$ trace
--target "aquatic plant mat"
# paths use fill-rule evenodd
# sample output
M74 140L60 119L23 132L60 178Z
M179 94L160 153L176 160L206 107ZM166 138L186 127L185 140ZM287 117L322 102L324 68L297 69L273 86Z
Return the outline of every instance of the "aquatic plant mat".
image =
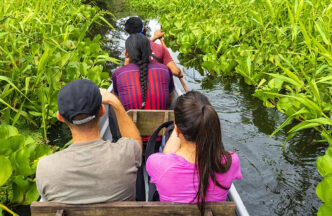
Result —
M331 37L332 33L332 3L328 0L307 1L301 0L255 0L251 1L247 0L240 1L234 0L227 1L217 0L176 0L172 1L162 0L130 0L131 6L146 16L158 17L167 37L173 40L168 40L170 47L178 49L182 54L189 55L194 59L201 62L202 69L209 73L224 76L232 76L239 75L243 77L246 83L255 87L255 96L262 100L265 106L277 109L289 117L270 135L272 136L291 122L298 122L288 132L288 136L284 142L283 151L286 144L297 132L305 129L312 128L320 133L323 139L317 142L329 143L329 147L324 156L317 157L317 169L324 179L316 188L317 195L325 204L320 207L318 215L326 215L332 211L332 151L332 55Z
M46 144L41 144L26 135L20 135L15 126L29 128L33 131L38 130L42 132L43 142L47 143L47 130L56 120L57 104L56 100L58 92L62 86L71 81L77 79L86 78L91 80L101 87L107 87L109 83L109 74L102 69L106 61L117 62L117 60L109 56L107 52L101 50L101 36L97 35L92 38L85 37L92 23L97 25L105 24L112 27L102 15L110 14L94 6L82 4L81 0L0 0L0 117L1 121L0 132L0 203L11 205L27 205L37 199L39 195L35 185L35 171L38 160L41 156L51 153L51 149Z

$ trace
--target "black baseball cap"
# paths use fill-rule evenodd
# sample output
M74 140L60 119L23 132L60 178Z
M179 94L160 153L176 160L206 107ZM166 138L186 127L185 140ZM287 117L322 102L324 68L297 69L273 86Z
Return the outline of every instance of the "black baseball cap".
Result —
M102 97L99 89L97 85L93 82L89 80L84 79L80 80L76 80L69 83L62 87L58 94L57 98L58 108L59 112L64 119L69 122L77 125L86 123L96 118L101 106L102 102ZM88 116L87 118L80 120L73 120L73 118L80 114L87 114Z

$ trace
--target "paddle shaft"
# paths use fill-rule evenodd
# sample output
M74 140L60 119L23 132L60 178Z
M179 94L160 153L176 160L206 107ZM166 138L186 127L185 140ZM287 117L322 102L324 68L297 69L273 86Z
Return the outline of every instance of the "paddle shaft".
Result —
M178 79L180 80L180 82L183 87L186 93L187 92L190 90L187 88L187 86L185 82L182 77ZM159 38L160 41L163 46L167 49L168 49L163 39L164 38Z

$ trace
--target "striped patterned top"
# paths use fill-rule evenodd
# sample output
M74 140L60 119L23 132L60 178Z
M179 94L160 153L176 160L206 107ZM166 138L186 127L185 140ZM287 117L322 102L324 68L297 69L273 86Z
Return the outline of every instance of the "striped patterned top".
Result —
M167 109L169 105L169 95L174 89L174 84L172 75L169 69L165 65L158 63L150 63L149 66L147 86L147 96L145 105L145 109L152 109L154 110ZM139 77L140 74L138 66L134 64L130 64L121 67L114 71L112 77L114 93L118 96L125 109L125 110L136 109L140 109L142 106L142 94Z

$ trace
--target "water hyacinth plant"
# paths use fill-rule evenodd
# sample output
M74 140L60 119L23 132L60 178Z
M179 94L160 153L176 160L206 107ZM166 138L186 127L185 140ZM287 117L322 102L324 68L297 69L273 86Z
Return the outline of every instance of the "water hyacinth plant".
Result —
M318 211L318 215L328 215L328 212L332 212L332 143L332 52L332 4L330 0L232 0L228 1L216 0L176 0L172 1L162 0L131 0L132 7L147 11L153 16L159 16L162 27L168 37L173 38L168 44L173 48L178 49L181 53L193 56L200 61L203 69L210 73L226 76L233 76L237 74L243 77L246 83L256 87L254 95L263 101L265 106L277 108L281 112L289 116L284 123L277 128L271 136L294 120L299 122L291 129L283 147L300 130L312 128L320 132L322 138L321 142L329 142L329 147L324 156L317 157L317 169L324 179L316 188L317 195L324 203Z
M46 0L0 0L0 111L1 121L13 125L23 120L37 128L41 127L45 140L47 128L55 121L57 106L56 99L59 89L68 82L77 79L86 78L91 80L100 86L108 86L109 74L103 71L103 66L106 61L116 62L114 58L109 57L108 53L101 50L99 35L91 39L86 37L87 32L92 23L106 23L110 25L103 17L105 12L94 6L82 4L80 0L62 0L58 1Z
M40 158L52 152L49 146L45 144L38 144L31 137L20 135L15 127L8 125L0 125L0 202L2 204L11 204L27 205L38 199L39 195L35 182L35 173L37 164ZM2 205L0 207L9 212L13 213Z

